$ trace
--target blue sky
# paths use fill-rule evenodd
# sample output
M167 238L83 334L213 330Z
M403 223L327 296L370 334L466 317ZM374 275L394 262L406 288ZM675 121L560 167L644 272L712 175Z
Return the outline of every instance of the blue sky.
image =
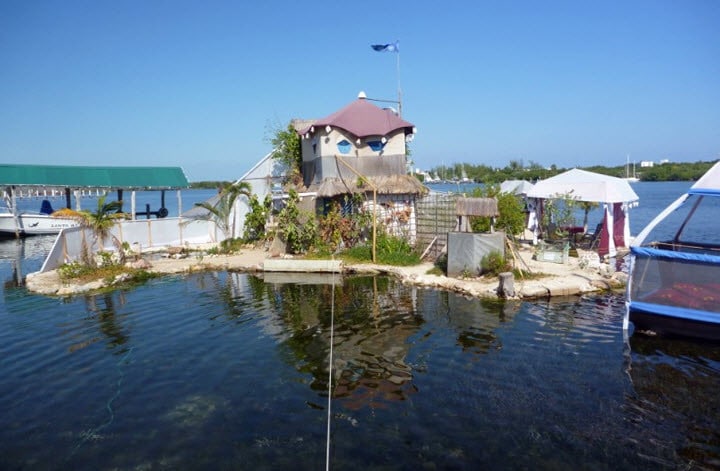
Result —
M715 0L557 1L438 1L288 2L90 0L35 1L7 0L0 2L0 163L183 166L190 180L235 180L270 150L269 129L287 124L293 117L321 118L354 100L361 89L371 98L397 99L398 78L395 54L374 52L369 45L400 40L400 83L403 94L403 116L419 129L412 146L413 158L420 169L459 161L503 167L511 160L561 166L623 165L628 154L632 161L669 159L677 162L720 159L720 2Z

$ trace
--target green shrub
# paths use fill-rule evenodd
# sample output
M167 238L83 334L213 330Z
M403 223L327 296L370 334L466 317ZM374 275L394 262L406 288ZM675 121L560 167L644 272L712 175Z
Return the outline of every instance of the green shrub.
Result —
M318 236L318 228L314 215L303 212L298 208L299 200L299 196L296 191L291 189L289 192L289 197L284 208L278 213L278 231L281 236L287 243L287 247L291 253L298 254L307 252L309 248L313 246Z
M420 258L406 239L401 237L389 235L384 231L378 231L376 238L376 254L377 262L383 264L402 266L415 265L420 263Z
M86 283L102 279L108 284L112 283L118 275L127 274L128 278L125 282L140 283L157 276L157 275L142 269L138 269L128 268L120 264L113 264L95 267L78 262L72 262L61 265L58 269L58 274L61 280L65 282Z
M245 217L243 238L245 242L253 242L263 240L266 234L265 230L268 216L270 212L272 203L271 195L267 194L262 204L259 201L256 195L252 194L249 198L249 203L250 211Z
M404 238L390 235L380 229L376 235L376 262L380 264L398 266L418 265L421 261L419 256L408 242ZM350 248L344 251L340 254L340 258L349 262L368 262L372 261L372 244L362 244Z
M482 257L481 262L481 273L495 276L499 275L499 273L511 270L511 268L501 252L497 251L492 251Z
M61 265L58 269L58 275L62 281L67 281L72 279L76 279L81 277L88 273L93 272L91 271L95 270L88 265L76 261L68 263Z
M488 185L488 186L475 189L472 195L473 197L496 198L498 203L498 216L495 221L495 229L503 231L510 236L520 234L523 230L525 226L525 218L524 205L520 197L512 193L500 192L500 187L497 185ZM487 217L471 217L471 227L474 232L489 232L490 228L491 218Z

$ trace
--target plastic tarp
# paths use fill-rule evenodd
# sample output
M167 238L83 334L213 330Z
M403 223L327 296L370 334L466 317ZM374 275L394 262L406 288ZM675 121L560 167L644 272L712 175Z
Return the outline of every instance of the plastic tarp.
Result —
M470 273L476 275L480 273L482 258L492 252L498 252L504 256L505 252L505 234L501 232L490 233L486 234L476 233L448 232L448 238L447 275L453 277L459 277L466 273Z

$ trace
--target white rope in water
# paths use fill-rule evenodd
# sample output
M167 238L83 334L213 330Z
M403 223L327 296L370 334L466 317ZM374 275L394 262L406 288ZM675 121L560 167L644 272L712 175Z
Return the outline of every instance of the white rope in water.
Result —
M116 368L118 372L118 378L116 382L116 389L114 394L106 403L106 409L109 415L108 420L104 423L94 428L81 433L81 439L77 444L70 454L69 458L73 456L81 447L86 442L90 439L95 439L100 431L113 423L115 417L115 413L112 407L113 402L118 398L121 392L121 387L125 376L125 372L122 365L127 363L134 347L131 347L116 364Z
M331 423L331 405L332 393L333 371L333 355L334 333L334 303L335 281L335 273L333 270L332 275L331 312L330 337L329 363L328 374L328 386L327 409L327 419L326 442L326 471L329 471L330 467Z

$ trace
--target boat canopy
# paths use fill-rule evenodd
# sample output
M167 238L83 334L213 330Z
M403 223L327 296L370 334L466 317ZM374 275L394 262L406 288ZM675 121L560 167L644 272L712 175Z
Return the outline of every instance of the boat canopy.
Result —
M63 166L41 165L22 165L0 164L0 185L5 186L28 187L54 187L120 189L133 190L164 190L188 188L189 182L181 167L120 167L98 166Z
M705 194L709 195L720 196L720 161L716 163L692 186L688 192L690 194Z

